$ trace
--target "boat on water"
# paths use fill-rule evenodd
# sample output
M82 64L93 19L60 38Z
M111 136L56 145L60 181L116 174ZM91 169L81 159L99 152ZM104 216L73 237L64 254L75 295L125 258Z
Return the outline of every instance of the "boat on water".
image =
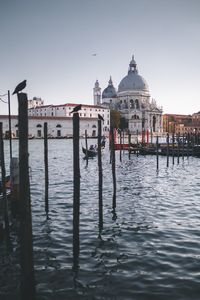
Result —
M82 150L86 157L87 155L88 158L92 158L96 156L98 152L97 149L98 148L95 148L91 149L91 146L88 150L82 146Z

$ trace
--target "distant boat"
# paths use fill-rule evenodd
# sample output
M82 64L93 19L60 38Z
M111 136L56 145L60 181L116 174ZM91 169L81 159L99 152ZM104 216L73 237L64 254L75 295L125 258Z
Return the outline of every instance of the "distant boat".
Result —
M89 149L87 150L86 148L82 147L82 150L86 157L87 155L89 159L90 158L91 158L96 156L98 152L97 149L93 148L95 149Z

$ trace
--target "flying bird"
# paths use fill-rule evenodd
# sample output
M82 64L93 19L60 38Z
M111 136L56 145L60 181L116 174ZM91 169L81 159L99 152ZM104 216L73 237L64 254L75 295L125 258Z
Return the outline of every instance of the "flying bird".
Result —
M69 114L76 112L79 112L77 111L81 110L82 106L81 104L75 107L74 108Z
M98 115L98 119L104 121L104 119L99 113Z
M23 81L17 85L13 93L11 94L13 95L20 92L21 91L26 87L26 80Z

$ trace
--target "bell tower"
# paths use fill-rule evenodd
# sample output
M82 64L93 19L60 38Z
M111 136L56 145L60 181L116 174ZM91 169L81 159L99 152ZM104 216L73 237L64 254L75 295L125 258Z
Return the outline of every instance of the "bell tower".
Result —
M94 105L100 105L101 103L101 88L100 88L98 80L96 80L95 85L93 89L93 95Z

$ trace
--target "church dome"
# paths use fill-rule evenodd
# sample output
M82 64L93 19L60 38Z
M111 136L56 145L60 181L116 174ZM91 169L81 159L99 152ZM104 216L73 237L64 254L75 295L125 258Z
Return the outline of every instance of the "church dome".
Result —
M128 75L123 78L120 83L118 87L118 92L129 91L142 91L149 92L149 89L147 83L143 77L138 74L137 64L136 63L134 59L134 56L132 56L132 59L129 65Z
M108 87L104 89L104 90L102 94L102 99L107 98L115 98L117 97L117 93L115 87L114 89L113 83L111 77L110 78L110 79L108 83Z

